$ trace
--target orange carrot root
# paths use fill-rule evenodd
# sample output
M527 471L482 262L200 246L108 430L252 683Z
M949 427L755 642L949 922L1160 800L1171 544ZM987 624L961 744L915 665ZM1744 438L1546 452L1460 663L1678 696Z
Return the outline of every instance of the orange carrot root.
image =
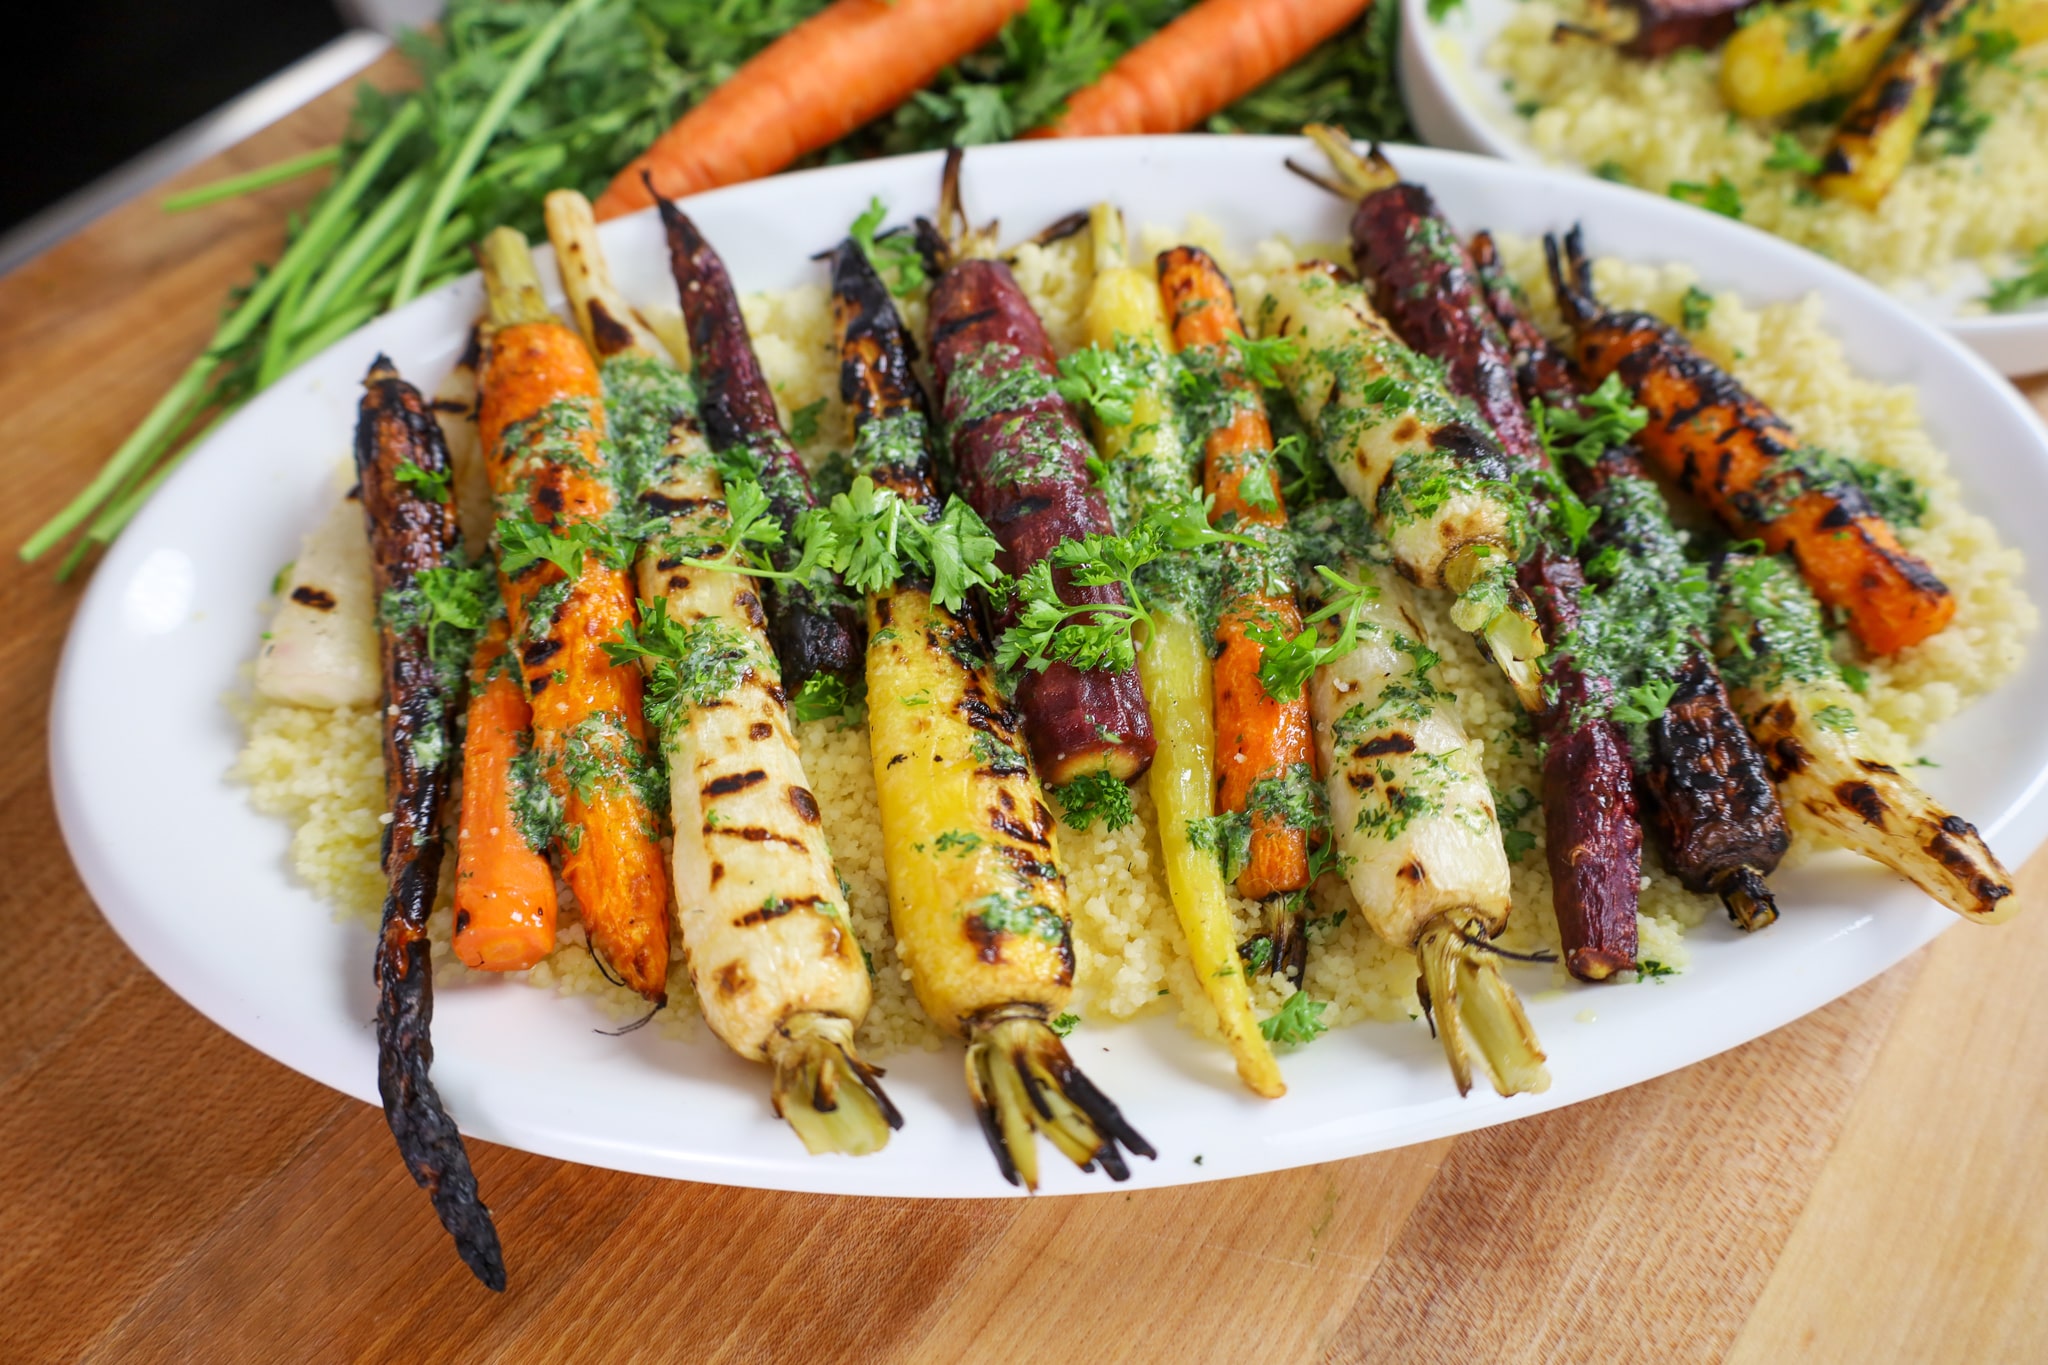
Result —
M1368 0L1206 0L1124 55L1099 81L1070 98L1065 113L1035 136L1080 137L1179 132L1190 128L1261 86L1349 24L1368 8Z
M653 204L641 173L652 175L653 191L671 199L772 174L898 106L952 63L993 39L1029 0L839 0L760 51L617 175L596 204L596 216L603 221Z
M510 635L502 618L492 624L479 644L473 669L463 761L463 787L454 906L454 952L467 967L493 971L526 970L544 959L554 948L558 907L554 878L545 856L527 844L517 805L515 761L528 741L532 713L515 674L500 666Z

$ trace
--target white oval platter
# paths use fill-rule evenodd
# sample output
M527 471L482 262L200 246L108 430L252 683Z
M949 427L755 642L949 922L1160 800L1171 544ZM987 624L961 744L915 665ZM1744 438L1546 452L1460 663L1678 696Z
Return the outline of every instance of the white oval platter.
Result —
M131 949L193 1006L255 1048L333 1088L376 1102L370 930L340 921L287 873L287 831L225 780L241 736L224 703L257 643L268 582L320 510L333 469L349 448L360 375L380 350L429 390L453 362L482 299L472 276L371 324L261 394L188 459L105 557L79 610L63 657L51 721L51 767L64 836L91 894ZM1547 970L1517 971L1556 1081L1547 1095L1503 1100L1483 1091L1461 1100L1423 1023L1341 1029L1284 1058L1289 1096L1260 1102L1237 1085L1225 1054L1160 1018L1076 1031L1074 1057L1159 1149L1158 1161L1134 1161L1134 1187L1220 1178L1338 1159L1514 1120L1668 1073L1780 1026L1870 979L1943 931L1950 919L1898 879L1837 854L1780 877L1783 920L1748 938L1714 918L1692 935L1690 969L1666 982L1548 990ZM568 1160L668 1177L779 1189L893 1196L995 1196L1013 1192L999 1178L966 1102L958 1048L888 1058L891 1091L908 1122L880 1156L811 1159L769 1109L765 1071L733 1058L706 1033L688 1046L646 1032L614 1039L591 1007L510 981L439 992L434 1079L467 1134ZM1402 172L1429 185L1458 226L1532 235L1583 221L1595 254L1697 263L1706 284L1760 303L1817 294L1857 369L1878 379L1918 383L1929 427L2008 542L2025 544L2048 518L2048 442L2029 407L1981 361L1860 279L1758 231L1593 179L1446 152L1395 148ZM1305 240L1342 240L1347 208L1281 168L1293 140L1189 137L1013 145L973 151L964 172L968 206L1020 236L1098 198L1120 202L1134 223L1177 224L1200 212L1245 244L1278 231ZM811 260L878 194L897 220L932 209L939 159L923 156L801 173L704 195L688 204L745 291L823 279ZM2034 703L2048 693L2048 658L2037 648L2019 676L1939 733L1926 785L1976 820L2014 866L2048 833L2048 735ZM656 222L644 214L608 225L604 242L629 299L674 304ZM1046 1190L1109 1190L1045 1151ZM2048 556L2029 565L2028 591L2048 602Z
M1528 140L1526 119L1516 113L1498 75L1484 64L1484 55L1520 0L1464 0L1440 20L1429 18L1429 0L1403 0L1398 71L1403 95L1417 131L1434 147L1467 151L1531 165L1555 165L1583 174L1591 173L1575 163L1554 161ZM1986 292L1989 280L1973 263L1960 263L1939 288L1915 285L1898 291L1899 300L1914 313L1951 332L2003 374L2018 376L2048 371L2048 303L2005 315L1967 309Z

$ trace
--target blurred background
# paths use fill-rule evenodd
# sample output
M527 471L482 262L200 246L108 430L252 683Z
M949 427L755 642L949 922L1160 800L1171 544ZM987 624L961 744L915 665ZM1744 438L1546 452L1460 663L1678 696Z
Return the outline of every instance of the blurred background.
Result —
M353 27L395 32L400 24L424 22L440 9L437 0L152 0L73 0L29 7L9 20L19 58L0 87L0 125L25 132L11 141L0 183L0 235L164 142L244 93L327 47Z

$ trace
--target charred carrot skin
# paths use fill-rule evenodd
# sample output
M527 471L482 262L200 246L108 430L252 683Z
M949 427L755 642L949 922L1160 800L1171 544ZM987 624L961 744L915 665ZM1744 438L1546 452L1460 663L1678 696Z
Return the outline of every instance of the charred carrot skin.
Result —
M1576 343L1576 358L1592 384L1617 373L1651 417L1637 442L1661 472L1704 503L1736 537L1761 540L1771 552L1789 552L1820 601L1847 612L1850 633L1872 654L1890 654L1918 643L1946 627L1956 611L1952 594L1925 563L1901 547L1893 531L1857 488L1821 481L1794 459L1799 439L1779 417L1663 322L1643 314L1606 312L1595 299L1581 237L1575 229L1560 249L1555 239L1546 239L1557 296Z
M454 907L453 949L460 960L473 970L522 971L542 961L553 949L559 907L553 875L543 849L529 845L518 804L520 756L530 747L532 715L515 662L509 655L509 624L501 617L491 622L477 645L470 675Z
M1577 595L1585 583L1581 568L1569 552L1544 540L1518 568L1518 583L1535 604L1552 652L1544 662L1544 705L1537 722L1544 737L1542 798L1554 907L1570 971L1583 979L1598 980L1634 966L1637 941L1635 915L1641 872L1641 836L1627 738L1607 713L1613 702L1613 682L1585 674L1560 646L1578 622ZM1426 188L1399 181L1361 198L1352 220L1353 253L1376 288L1379 306L1404 341L1444 365L1452 392L1470 400L1493 430L1505 454L1524 470L1544 470L1551 465L1518 388L1508 339L1488 304L1476 264Z
M491 1289L502 1290L506 1282L500 1247L488 1209L482 1204L462 1140L431 1082L432 969L427 924L436 896L444 849L442 833L450 767L450 711L462 681L436 661L427 625L419 615L380 611L380 643L385 709L383 744L390 822L384 830L382 861L389 884L375 962L379 1087L388 1124L414 1181L425 1188L466 1265ZM372 552L373 581L381 603L401 602L421 572L445 566L459 543L453 508L425 496L397 475L407 465L445 476L451 468L442 434L425 399L380 354L368 373L359 411L355 455Z
M562 568L542 558L500 579L533 717L535 752L564 813L564 827L557 846L564 878L574 891L593 947L629 987L657 1004L666 1003L669 890L654 808L636 782L649 753L639 669L611 663L603 646L634 620L634 600L623 571L590 552L566 588ZM480 431L500 507L523 505L542 526L563 527L600 520L612 510L612 492L601 476L606 455L598 370L576 333L557 319L498 326L490 337L481 384Z
M941 389L943 426L964 497L1000 542L999 568L1020 576L1064 541L1114 530L1105 500L1086 470L1089 442L1069 404L1050 387L1056 371L1051 342L1007 266L995 260L967 259L950 265L931 292L928 321L931 359ZM1042 672L1026 670L1015 697L1025 715L1027 737L1047 785L1061 786L1084 774L1106 770L1125 782L1146 771L1157 747L1135 670L1084 670L1056 661ZM1120 587L1075 587L1061 570L1054 577L1061 600L1070 604L1123 602ZM996 634L1012 625L1019 609L1014 603L997 614Z
M1546 693L1555 695L1537 725L1544 742L1541 797L1545 815L1545 853L1552 878L1554 906L1567 968L1579 980L1600 981L1636 966L1642 838L1627 741L1619 726L1607 718L1579 719L1591 712L1602 718L1613 704L1612 685L1606 679L1580 671L1561 653L1546 676ZM1579 599L1586 585L1579 564L1567 556L1541 558L1539 579L1527 580L1547 639L1564 643L1579 624Z
M744 450L755 466L772 511L784 530L784 542L770 552L777 569L787 569L800 553L795 523L816 504L809 476L781 424L774 398L755 354L735 290L721 258L689 217L666 199L658 198L674 276L689 329L692 357L706 432L715 451ZM806 584L780 580L770 588L771 639L788 688L794 693L820 675L838 679L857 695L863 675L862 623L858 604L829 573L821 570Z
M1721 895L1737 923L1747 929L1763 928L1776 918L1776 906L1765 878L1776 868L1790 844L1789 826L1760 752L1737 713L1702 634L1669 680L1677 688L1665 712L1647 726L1645 752L1636 766L1639 804L1673 874L1690 890ZM1640 460L1629 447L1617 445L1590 463L1568 460L1564 472L1575 493L1600 512L1588 542L1597 548L1610 545L1666 563L1682 563L1684 546ZM1501 266L1491 238L1480 233L1471 249L1489 304L1506 337L1518 388L1527 399L1575 411L1588 388L1578 367L1537 328L1523 298Z
M1262 395L1230 344L1244 333L1229 280L1205 250L1184 245L1162 253L1158 259L1160 285L1176 349L1214 371L1232 401L1227 418L1206 437L1203 482L1215 524L1255 534L1254 527L1280 533L1287 521L1272 453L1273 439ZM1268 582L1259 590L1239 592L1224 602L1220 613L1212 673L1217 730L1216 810L1242 813L1258 783L1283 778L1298 765L1314 766L1313 736L1306 695L1274 700L1258 677L1265 647L1246 633L1254 628L1292 638L1301 630L1301 617L1290 589ZM1247 865L1235 883L1240 896L1260 900L1303 890L1308 884L1308 831L1291 825L1273 811L1253 812ZM1285 914L1274 925L1274 962L1298 980L1307 945L1298 931L1298 914ZM1236 560L1242 547L1230 545L1217 552ZM1256 579L1270 576L1243 570L1233 576Z

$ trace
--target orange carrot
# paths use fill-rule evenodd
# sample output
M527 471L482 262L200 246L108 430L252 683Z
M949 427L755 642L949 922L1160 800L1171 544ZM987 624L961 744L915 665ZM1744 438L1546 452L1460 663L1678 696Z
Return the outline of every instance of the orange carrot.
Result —
M480 970L511 971L533 967L554 949L558 905L553 875L543 851L529 846L516 806L517 782L513 764L527 740L532 714L516 672L504 664L510 629L503 618L493 622L479 642L472 667L463 762L463 786L454 905L454 952L465 965Z
M1238 529L1284 527L1286 517L1272 457L1272 436L1260 389L1244 372L1229 339L1244 335L1229 282L1209 255L1197 247L1177 247L1159 256L1160 281L1177 350L1202 354L1235 398L1230 417L1207 436L1204 455L1204 488L1214 501L1211 519ZM1213 678L1217 739L1217 806L1220 811L1243 812L1257 782L1285 777L1294 766L1314 763L1311 723L1305 696L1274 700L1258 676L1265 648L1246 634L1253 627L1291 637L1303 628L1293 596L1252 591L1227 602L1219 620ZM1254 813L1248 863L1236 882L1239 894L1254 899L1298 891L1308 885L1308 834L1270 813Z
M776 40L680 119L616 177L594 206L603 221L653 204L641 173L652 174L653 190L670 199L771 174L896 107L934 79L947 66L991 40L1029 0L840 0Z
M532 711L535 753L564 815L557 851L592 945L633 991L665 1004L670 893L657 816L639 782L650 752L639 668L611 662L604 647L635 621L634 598L623 571L595 551L585 552L564 595L564 569L546 557L504 573L501 543L501 585ZM599 373L579 335L548 311L523 237L501 228L487 237L482 256L492 327L480 376L479 427L494 495L501 506L521 506L549 533L602 519L611 508Z
M1070 98L1064 115L1032 136L1082 137L1176 132L1188 129L1266 83L1358 17L1368 6L1368 0L1206 0L1124 55L1101 79Z
M1820 602L1846 612L1849 631L1870 654L1886 655L1911 646L1944 629L1956 613L1956 598L1924 561L1902 547L1890 525L1863 498L1815 477L1796 460L1800 439L1775 412L1693 348L1683 334L1646 314L1606 312L1595 297L1581 242L1574 231L1561 259L1550 242L1552 279L1566 320L1575 333L1577 357L1592 383L1617 374L1649 416L1636 441L1659 471L1700 500L1736 538L1761 540L1771 552L1789 551Z

